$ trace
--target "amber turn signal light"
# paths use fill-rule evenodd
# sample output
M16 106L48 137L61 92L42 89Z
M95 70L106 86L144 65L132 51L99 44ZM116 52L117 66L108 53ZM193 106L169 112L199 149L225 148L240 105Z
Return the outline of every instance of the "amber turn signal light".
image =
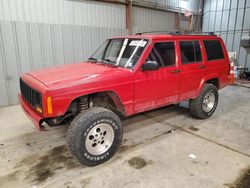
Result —
M52 114L52 100L50 95L48 98L47 96L47 110L48 114Z

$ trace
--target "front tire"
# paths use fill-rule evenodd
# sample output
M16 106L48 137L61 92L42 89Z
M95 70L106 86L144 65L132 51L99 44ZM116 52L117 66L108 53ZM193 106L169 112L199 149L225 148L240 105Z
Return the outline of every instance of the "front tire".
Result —
M88 109L82 113L78 114L71 124L68 130L67 135L67 145L69 150L78 160L81 163L88 166L94 166L102 163L110 159L115 153L119 147L122 140L122 125L121 121L117 115L113 112L107 109L100 107L95 107Z
M216 86L212 84L205 84L200 94L196 99L192 99L189 101L189 105L190 113L195 117L201 119L206 119L210 117L214 112L216 109L218 102L218 90Z

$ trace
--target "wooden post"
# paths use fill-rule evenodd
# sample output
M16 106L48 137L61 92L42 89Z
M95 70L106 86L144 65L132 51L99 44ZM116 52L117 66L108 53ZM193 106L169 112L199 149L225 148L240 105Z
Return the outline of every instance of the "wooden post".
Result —
M176 17L176 21L175 28L176 26L175 30L180 30L180 26L179 13L175 13Z
M130 30L129 31L130 36L132 33L132 2L131 0L127 0L126 9L126 29Z

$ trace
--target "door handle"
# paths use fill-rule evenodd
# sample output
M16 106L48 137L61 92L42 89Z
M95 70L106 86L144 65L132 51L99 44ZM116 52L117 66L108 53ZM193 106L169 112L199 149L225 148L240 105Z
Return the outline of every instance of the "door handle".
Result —
M181 71L178 69L174 69L176 70L172 70L171 73L175 74L173 73L179 73Z
M205 65L201 65L197 68L202 69L206 68L206 66Z

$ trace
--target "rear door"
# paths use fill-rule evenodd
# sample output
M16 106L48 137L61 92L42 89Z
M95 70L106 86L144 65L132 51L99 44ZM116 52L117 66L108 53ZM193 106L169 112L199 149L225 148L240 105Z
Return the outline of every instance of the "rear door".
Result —
M179 57L181 61L180 68L180 96L179 100L181 101L192 98L196 93L197 89L198 89L201 82L201 80L205 72L206 67L204 61L203 62L204 57L202 55L201 45L201 41L197 40L180 40L178 44L179 44L179 48L180 52Z
M147 71L141 70L135 74L135 80L134 109L136 113L154 108L168 104L176 102L178 100L179 78L179 70L177 65L176 46L176 41L160 41L155 43L146 61L155 61L159 64L160 68L157 70L151 71Z

